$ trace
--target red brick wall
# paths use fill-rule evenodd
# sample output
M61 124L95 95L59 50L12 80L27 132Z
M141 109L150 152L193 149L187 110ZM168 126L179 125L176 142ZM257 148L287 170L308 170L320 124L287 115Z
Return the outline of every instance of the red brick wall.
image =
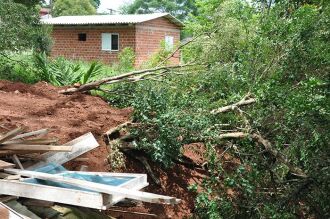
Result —
M135 48L135 26L105 27L97 27L99 26L91 27L65 27L55 26L52 33L53 43L51 54L52 57L56 57L60 56L76 60L87 60L85 61L99 60L107 64L117 61L118 54L122 49L126 47L130 47ZM119 33L119 51L102 51L102 42L101 37L102 33ZM87 41L78 41L78 33L86 33L87 37Z
M52 34L53 41L53 45L51 53L52 58L60 56L70 59L91 61L92 60L99 60L107 64L111 64L117 61L118 55L123 48L128 47L132 47L136 54L136 65L138 66L148 59L153 54L159 50L161 41L164 40L166 35L174 37L174 45L178 44L180 39L180 28L165 18L159 18L144 23L133 26L109 26L105 27L101 26L78 27L72 26L68 27L54 26ZM119 51L101 51L101 33L119 33ZM78 33L87 33L87 41L78 41ZM179 63L180 59L178 54L176 54L175 58L170 59L172 63Z
M136 45L135 49L136 55L136 65L140 65L146 60L160 49L160 42L165 40L166 35L174 37L174 48L180 41L180 28L165 18L159 18L140 24L136 25ZM180 55L176 53L175 58L171 58L171 63L176 64L180 63Z

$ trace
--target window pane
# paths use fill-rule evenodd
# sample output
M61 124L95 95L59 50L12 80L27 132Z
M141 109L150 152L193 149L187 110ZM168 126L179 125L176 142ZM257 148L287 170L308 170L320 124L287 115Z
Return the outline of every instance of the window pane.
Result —
M111 50L119 50L119 35L115 34L114 34L111 36L112 38Z
M78 40L81 41L86 41L87 37L86 33L79 33L78 36Z
M107 33L102 33L102 50L110 51L111 49L111 34Z
M174 46L174 37L172 36L165 36L165 49L168 50L172 50Z

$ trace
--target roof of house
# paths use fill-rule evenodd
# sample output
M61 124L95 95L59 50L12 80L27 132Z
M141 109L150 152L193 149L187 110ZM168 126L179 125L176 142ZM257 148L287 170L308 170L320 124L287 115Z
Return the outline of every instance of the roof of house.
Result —
M136 24L141 23L152 20L158 18L164 17L168 19L173 23L183 28L184 24L176 18L168 13L154 13L152 14L141 14L119 15L96 15L74 16L63 16L46 19L42 19L41 21L43 24L56 25L89 25L93 24L97 25L106 24Z

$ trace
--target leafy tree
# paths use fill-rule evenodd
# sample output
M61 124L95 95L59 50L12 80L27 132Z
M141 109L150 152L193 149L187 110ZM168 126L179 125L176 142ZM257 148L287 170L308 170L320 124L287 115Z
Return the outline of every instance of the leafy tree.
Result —
M193 143L203 143L207 149L205 155L209 175L201 185L192 185L190 189L198 191L196 201L195 218L330 218L330 210L330 158L330 115L329 75L330 63L330 1L302 1L280 0L271 5L258 1L224 0L197 0L198 14L187 26L198 38L184 49L185 59L203 64L203 69L184 69L161 81L146 80L141 83L118 85L119 95L110 97L113 103L134 107L134 120L142 126L131 129L131 134L136 137L136 147L148 153L151 158L167 166L180 157L183 145ZM213 115L212 110L240 101L246 94L251 94L256 99L256 103L249 106L239 107L230 112ZM245 138L225 139L218 135L233 132L262 135L277 153L271 152L252 137ZM307 177L295 173L276 155L281 154L292 166L300 168L306 173Z
M47 34L44 33L40 24L39 23L39 15L38 11L34 6L40 2L36 0L32 1L28 1L24 0L20 1L6 0L2 0L0 3L0 40L1 38L0 47L0 53L11 51L17 52L22 50L34 48L37 49L45 49L47 46L45 41L47 41Z
M186 19L189 14L196 14L197 10L197 8L195 5L195 0L135 0L133 3L126 5L122 8L122 12L125 14L142 14L147 13L162 12L166 12L170 13L179 19L184 20Z
M59 16L78 15L91 15L96 14L96 4L93 4L92 1L88 0L56 0L53 4L53 8L52 12L53 16Z

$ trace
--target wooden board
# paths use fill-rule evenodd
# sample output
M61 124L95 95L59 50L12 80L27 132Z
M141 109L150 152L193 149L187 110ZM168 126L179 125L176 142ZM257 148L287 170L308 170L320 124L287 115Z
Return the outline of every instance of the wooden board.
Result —
M17 169L5 169L4 171L8 173L20 175L33 178L52 181L80 187L80 188L89 189L94 191L111 195L115 195L120 196L131 199L136 200L153 203L164 204L178 204L182 200L172 197L166 196L145 192L137 191L133 191L129 189L124 188L120 188L117 186L113 186L96 183L79 179L76 179L54 174L43 173L34 171L21 170Z
M24 131L24 128L18 127L20 128L17 128L13 130L10 131L4 135L3 134L0 138L0 144L8 140L21 133Z
M92 133L88 133L84 135L69 142L64 145L68 146L72 146L72 151L70 152L49 152L44 154L39 157L42 161L30 166L26 169L32 170L40 167L45 165L49 163L54 163L60 165L61 165L87 152L99 146L98 142L97 142Z
M15 167L15 164L10 163L0 160L0 170L4 170L3 169Z
M13 196L29 198L47 201L72 205L91 208L102 210L105 210L109 207L115 204L123 199L122 197L114 195L109 195L93 192L84 191L72 189L49 186L45 185L33 184L22 181L20 182L16 181L0 180L0 194L11 195ZM88 174L92 174L102 176L113 176L132 177L132 179L125 183L118 186L119 187L128 188L132 190L138 190L148 186L146 174L136 174L93 172L88 172ZM67 171L70 172L77 172L75 171Z
M54 145L34 145L16 144L7 144L9 145L4 145L0 146L0 149L15 151L48 151L67 152L72 150L72 146L66 146L58 145L60 146Z
M100 209L103 209L103 198L100 194L91 192L80 191L71 189L61 188L49 186L27 183L15 181L0 180L0 193L3 194L29 198L47 201L79 206L84 207Z

